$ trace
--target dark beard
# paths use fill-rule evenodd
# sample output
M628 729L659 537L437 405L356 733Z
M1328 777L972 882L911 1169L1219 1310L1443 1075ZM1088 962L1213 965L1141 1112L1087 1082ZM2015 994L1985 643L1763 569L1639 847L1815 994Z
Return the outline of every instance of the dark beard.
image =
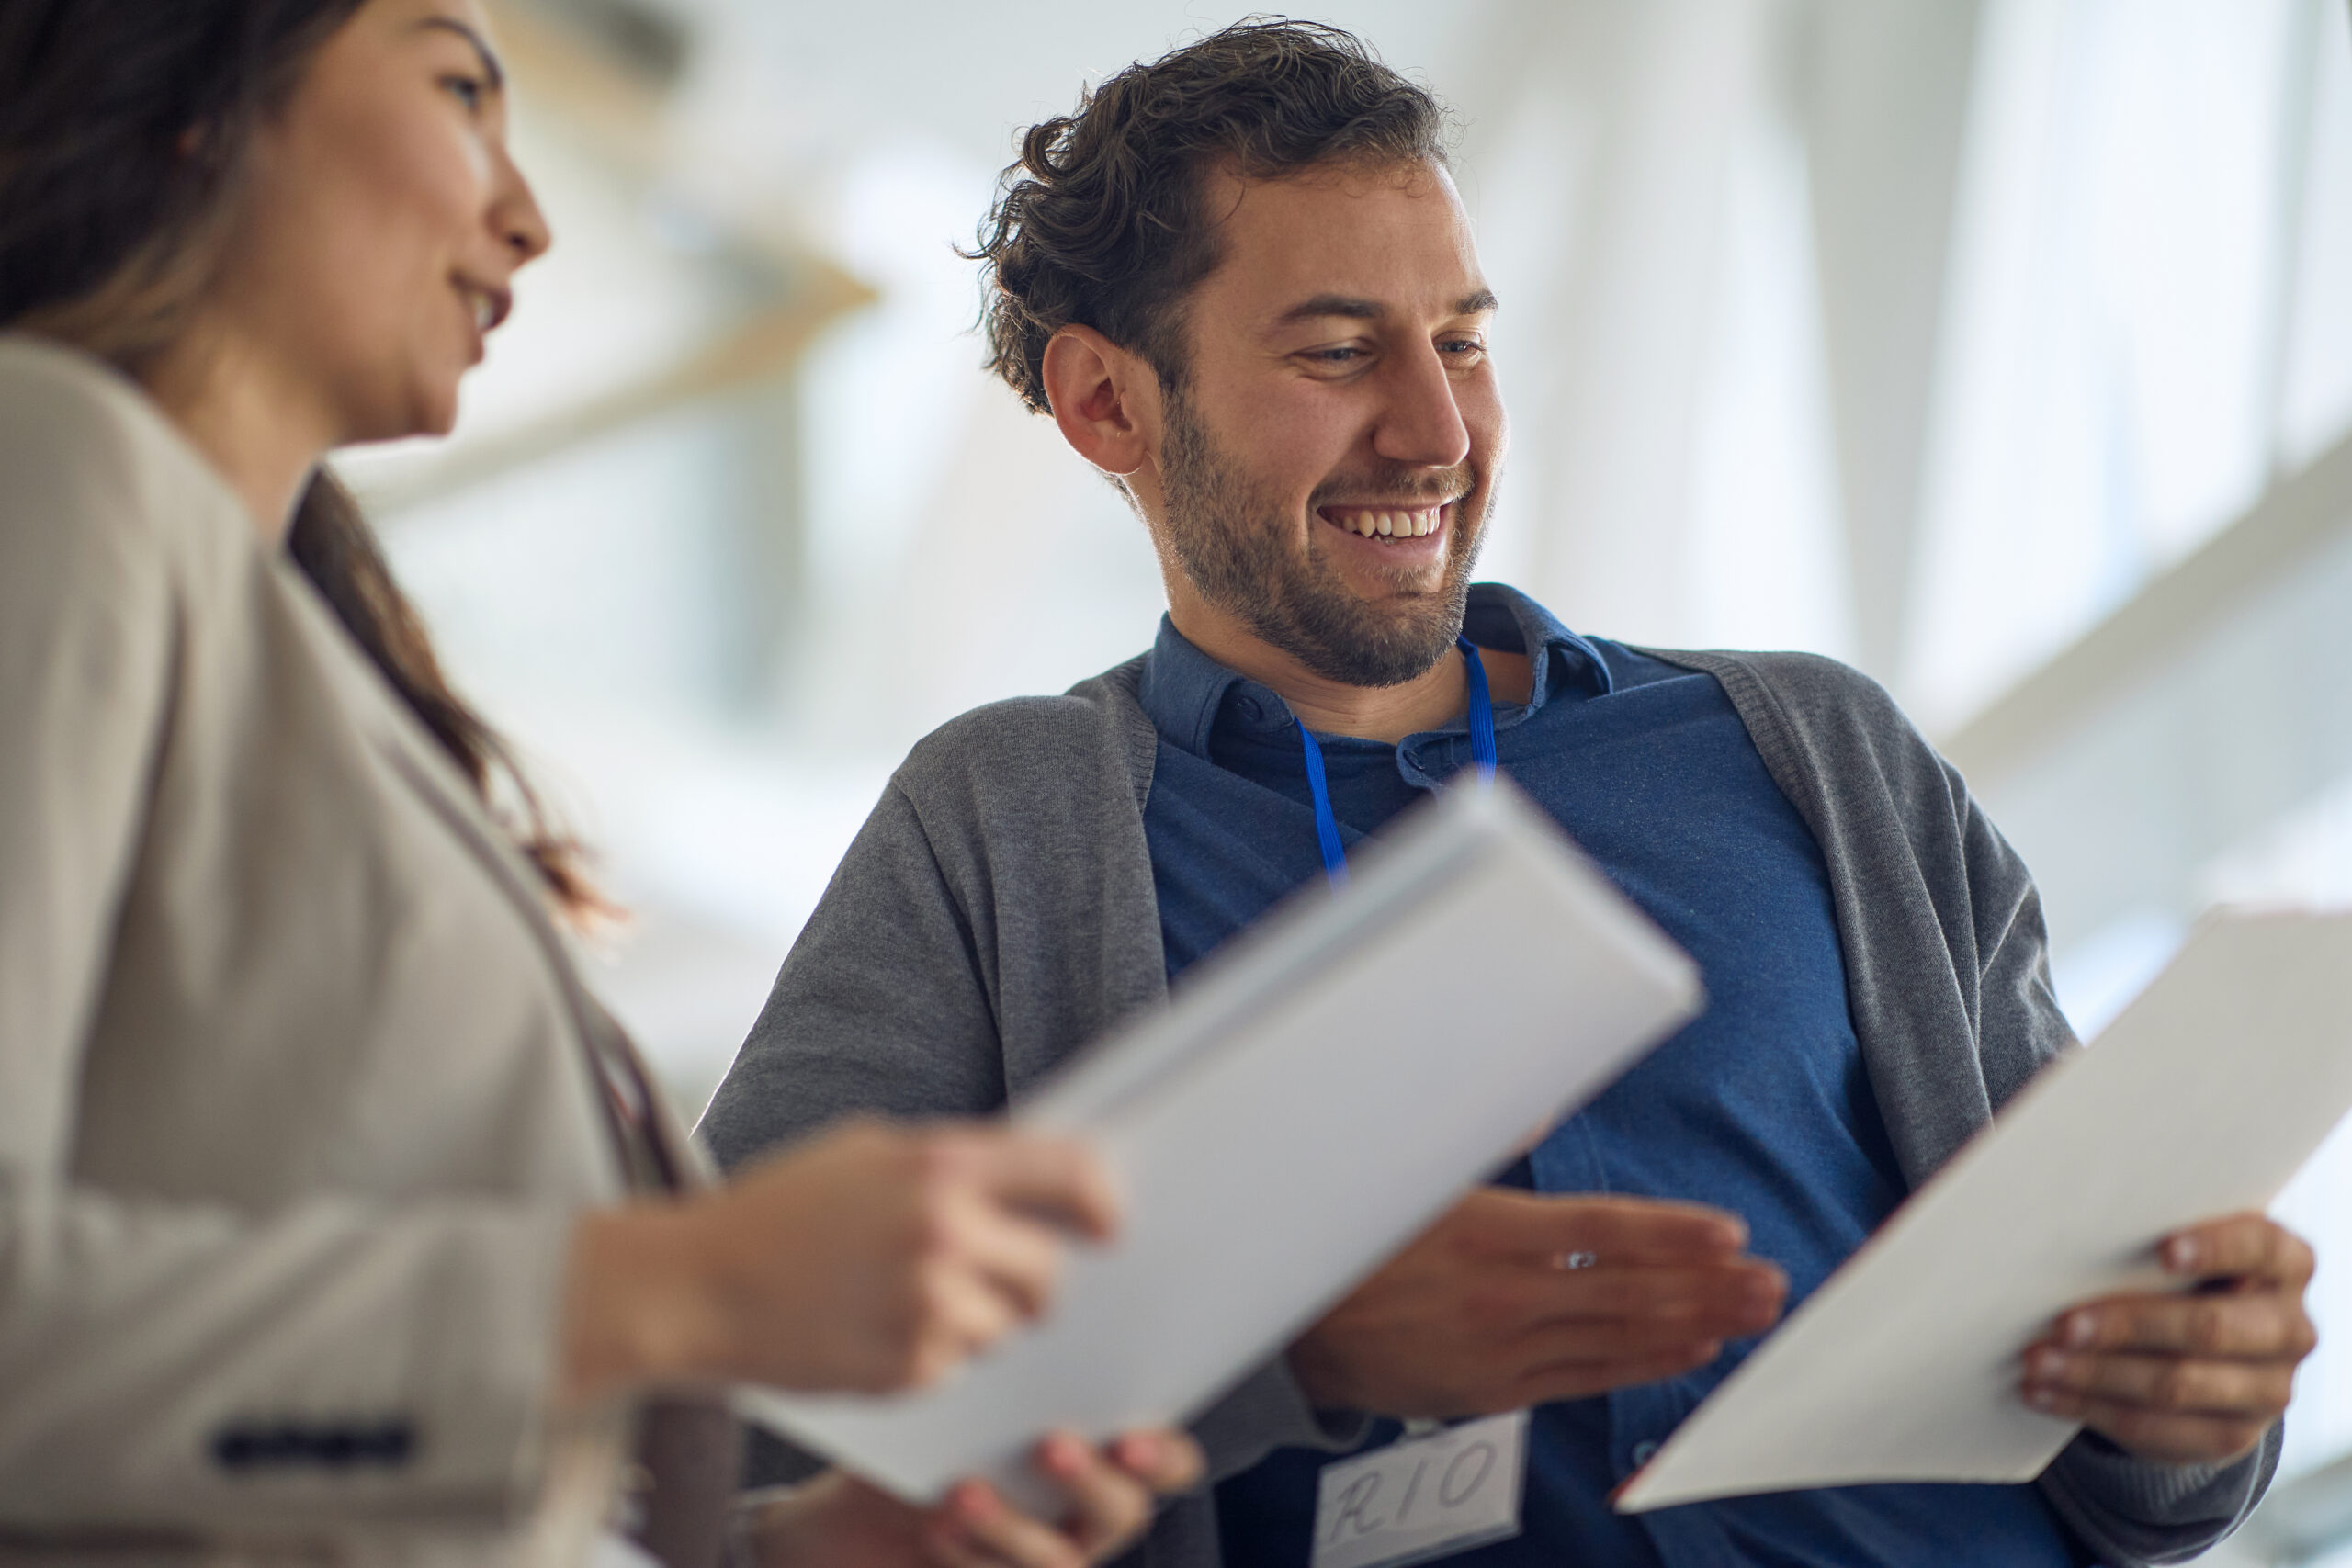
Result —
M1469 581L1483 537L1484 495L1475 515L1464 502L1455 508L1443 578L1436 590L1371 604L1358 598L1322 554L1318 519L1311 516L1305 556L1290 551L1291 531L1278 503L1257 489L1218 448L1182 393L1172 388L1167 401L1168 433L1162 455L1167 541L1183 572L1204 599L1318 676L1348 685L1374 689L1403 684L1426 673L1453 649L1464 621ZM1308 501L1310 515L1325 491L1436 500L1464 496L1472 489L1467 468L1433 472L1423 467L1398 465L1380 472L1328 484Z

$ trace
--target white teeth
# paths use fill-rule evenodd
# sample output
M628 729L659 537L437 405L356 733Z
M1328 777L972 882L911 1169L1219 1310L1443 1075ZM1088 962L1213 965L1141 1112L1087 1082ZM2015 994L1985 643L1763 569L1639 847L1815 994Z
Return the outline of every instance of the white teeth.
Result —
M1384 509L1348 509L1329 516L1340 526L1365 537L1421 537L1437 532L1442 525L1442 507L1424 510Z

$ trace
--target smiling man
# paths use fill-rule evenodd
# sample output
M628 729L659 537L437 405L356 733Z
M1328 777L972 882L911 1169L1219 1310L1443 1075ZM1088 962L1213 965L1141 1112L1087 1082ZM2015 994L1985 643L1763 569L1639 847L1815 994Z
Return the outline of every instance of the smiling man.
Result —
M1664 653L1575 633L1517 592L1470 581L1507 443L1492 356L1497 309L1446 163L1440 106L1341 32L1301 24L1241 24L1105 81L1073 115L1032 129L984 237L992 367L1131 498L1160 556L1170 611L1149 652L1065 694L984 707L926 739L895 777L804 933L704 1126L723 1162L737 1165L852 1108L912 1116L997 1108L1298 888L1340 865L1351 845L1471 765L1488 718L1495 758L1703 966L1710 1009L1363 1286L1198 1423L1218 1484L1164 1515L1146 1551L1153 1564L1369 1564L1394 1558L1362 1500L1404 1423L1532 1412L1496 1436L1523 1449L1523 1489L1456 1560L1482 1564L2061 1564L2177 1561L2227 1534L2267 1484L2293 1367L2309 1348L2307 1248L2257 1215L2222 1220L2175 1239L2166 1262L2209 1292L2085 1303L2029 1354L2018 1396L2086 1427L2036 1487L1887 1486L1758 1496L1620 1518L1606 1497L1737 1362L1789 1297L1801 1300L2071 1037L2050 996L2038 900L2016 856L1878 688L1811 656ZM1476 974L1430 974L1477 1028ZM1337 1450L1365 1450L1325 1488Z

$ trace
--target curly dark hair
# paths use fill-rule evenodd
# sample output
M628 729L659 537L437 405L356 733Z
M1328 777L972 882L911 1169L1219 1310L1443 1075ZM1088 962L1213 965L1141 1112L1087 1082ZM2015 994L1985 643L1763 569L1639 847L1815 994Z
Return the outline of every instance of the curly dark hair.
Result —
M1275 177L1331 162L1446 163L1448 112L1432 95L1387 66L1357 37L1335 27L1276 17L1249 17L1151 62L1130 65L1083 96L1074 115L1046 119L1024 131L969 259L984 262L982 326L990 354L986 364L1038 412L1050 412L1041 372L1046 344L1065 325L1082 324L1144 355L1167 386L1182 386L1184 367L1179 305L1220 261L1214 220L1203 210L1204 171L1222 164L1250 178Z

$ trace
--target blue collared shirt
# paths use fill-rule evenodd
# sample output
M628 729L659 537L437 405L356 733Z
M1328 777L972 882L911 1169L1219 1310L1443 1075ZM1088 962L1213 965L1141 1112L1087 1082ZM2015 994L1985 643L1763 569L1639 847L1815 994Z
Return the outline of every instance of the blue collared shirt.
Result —
M1465 630L1478 646L1531 653L1533 680L1529 703L1497 706L1498 762L1702 967L1709 1010L1544 1140L1509 1179L1550 1192L1616 1192L1710 1202L1747 1218L1753 1250L1788 1271L1792 1308L1846 1258L1905 1191L1849 1017L1835 911L1818 844L1771 778L1715 680L1568 630L1524 596L1493 584L1474 588ZM1523 1535L1453 1560L1494 1568L1581 1562L1687 1568L1721 1563L1892 1568L1942 1562L2052 1568L2089 1562L2031 1487L1898 1485L1781 1494L1619 1517L1605 1497L1754 1346L1739 1341L1711 1366L1678 1378L1537 1409L1532 1427ZM1162 737L1145 818L1171 979L1322 870L1295 722L1280 695L1216 664L1165 622L1142 675L1141 699ZM1386 743L1321 736L1334 813L1351 842L1438 787L1470 761L1466 728L1457 724ZM1217 1488L1227 1568L1306 1568L1322 1454L1291 1449Z

